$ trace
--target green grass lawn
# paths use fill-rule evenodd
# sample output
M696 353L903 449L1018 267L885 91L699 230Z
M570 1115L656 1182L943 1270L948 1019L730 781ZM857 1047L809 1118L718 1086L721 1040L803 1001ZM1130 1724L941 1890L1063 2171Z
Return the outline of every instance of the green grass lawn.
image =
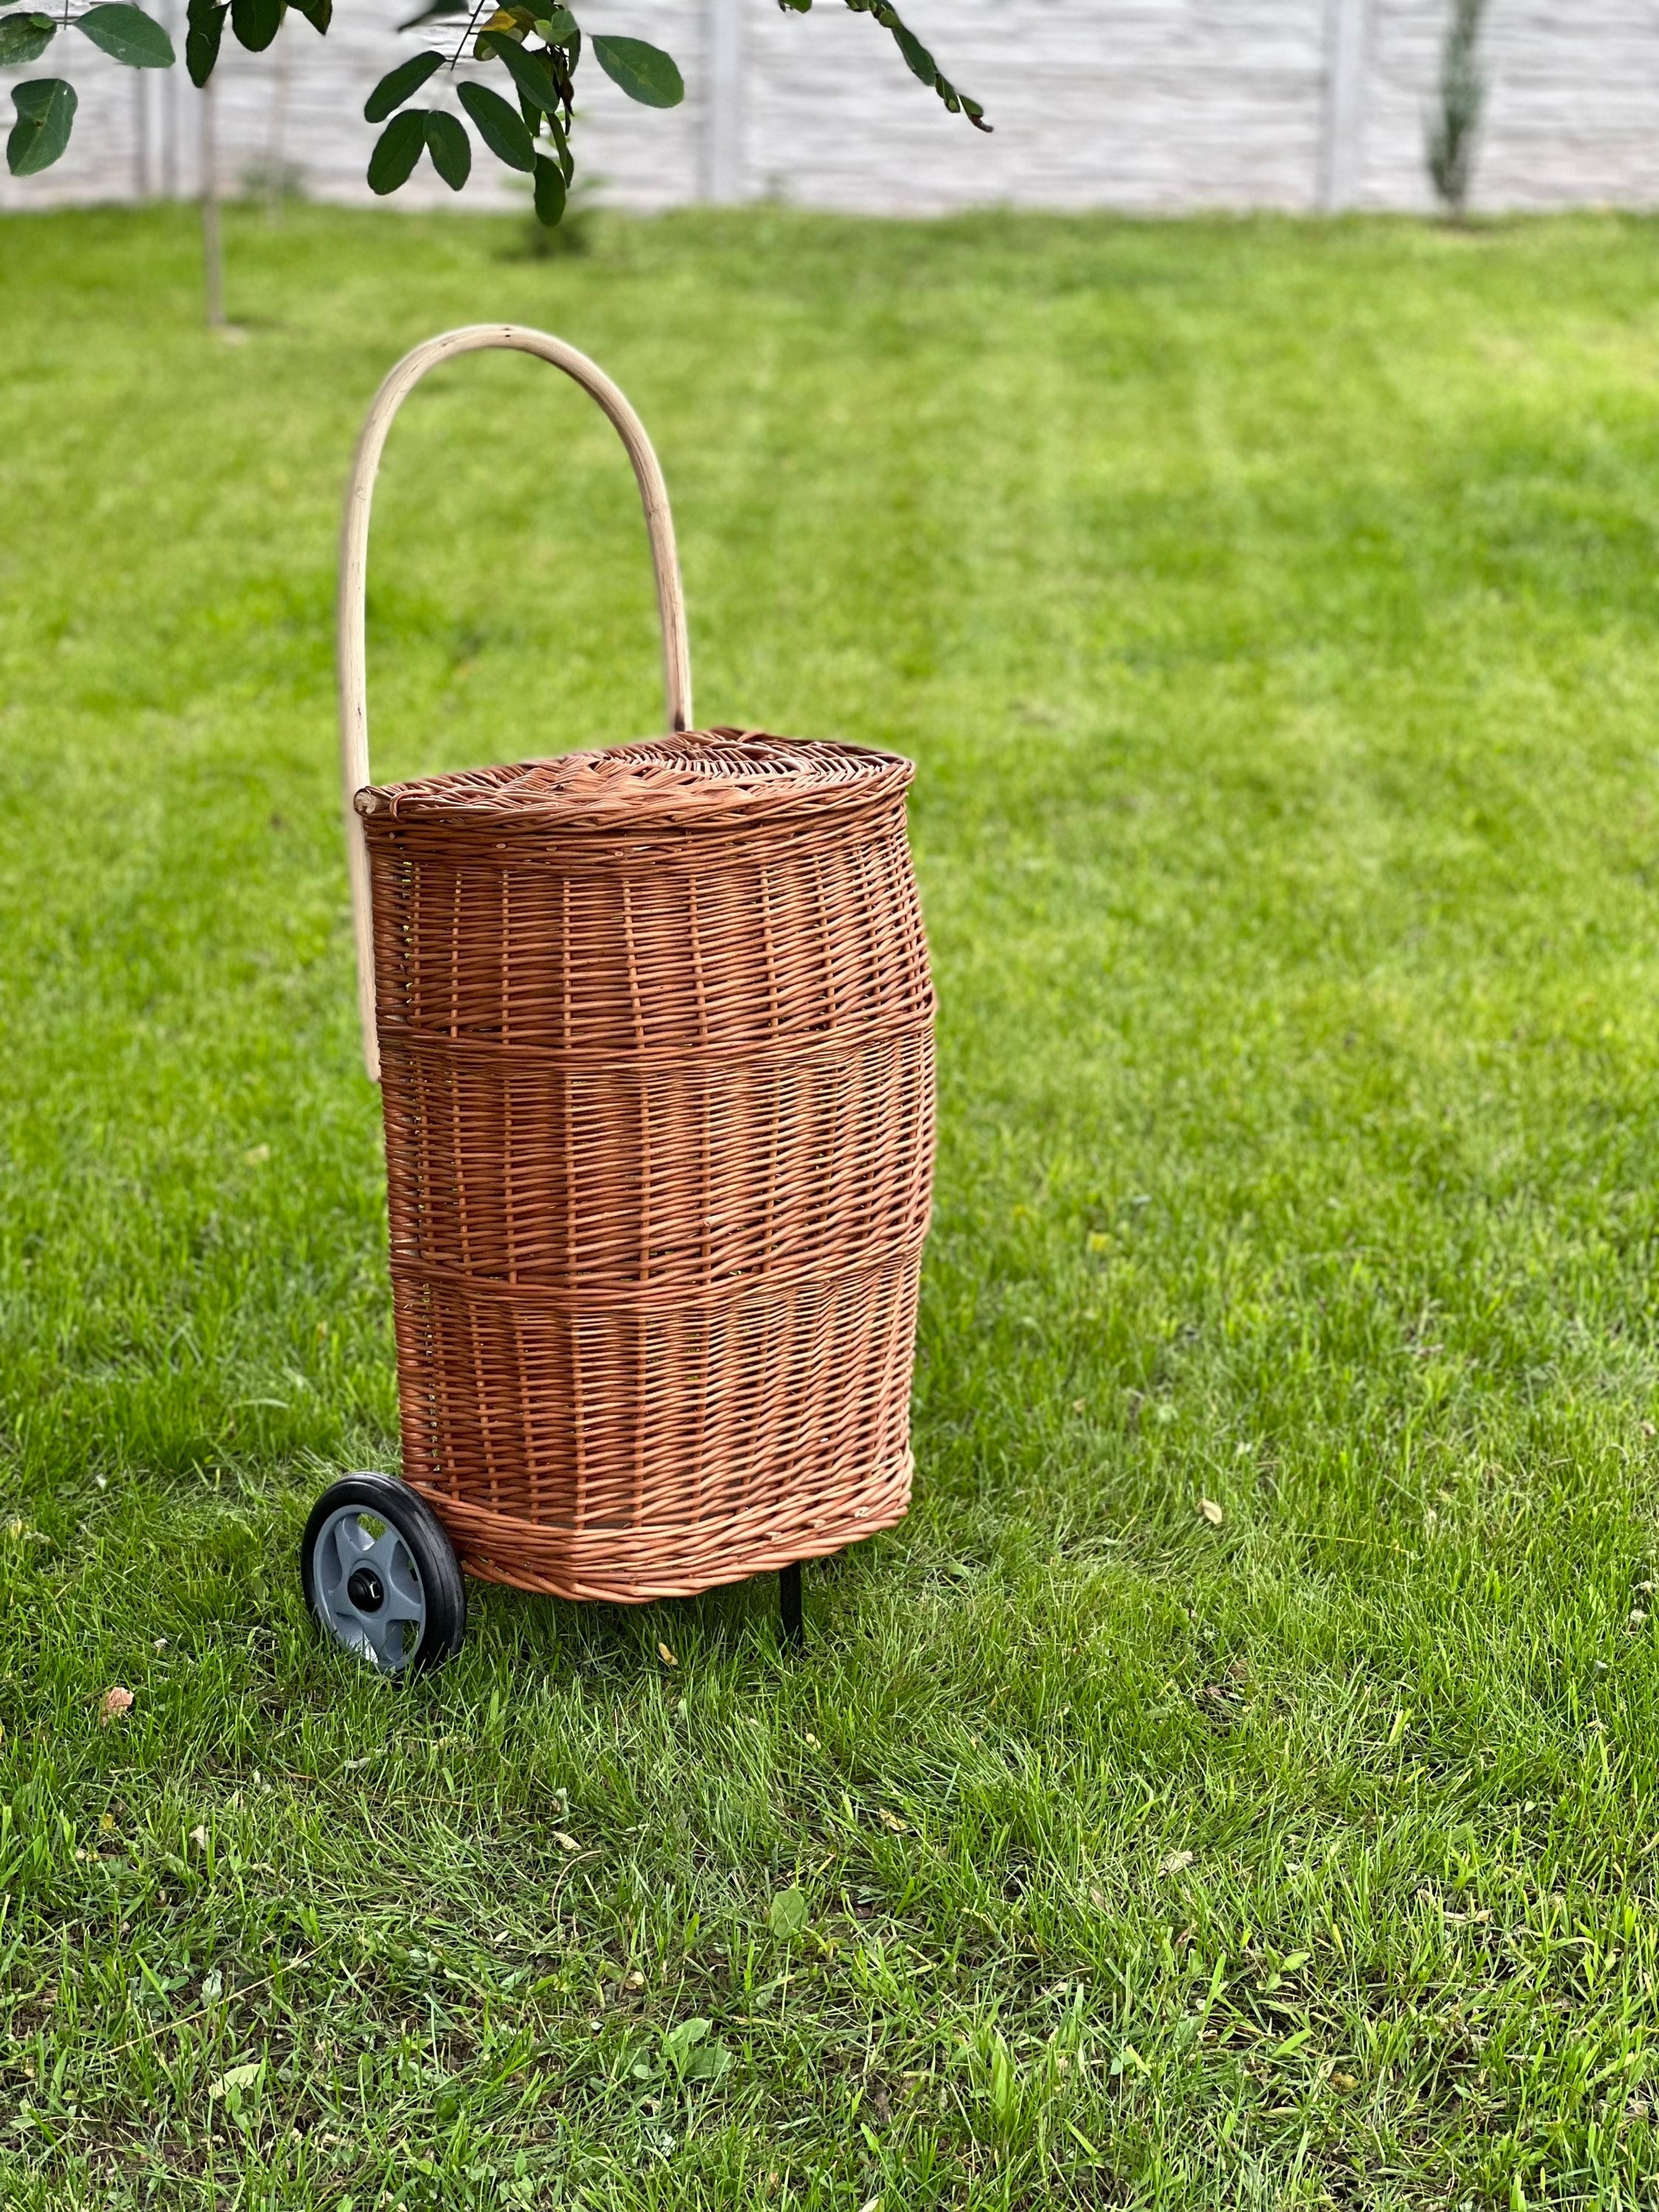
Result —
M767 211L604 225L583 258L521 259L514 223L302 211L230 222L232 346L200 329L193 219L181 210L0 222L0 2198L9 2206L785 2208L1651 2206L1659 2192L1659 957L1655 537L1659 517L1659 226L1608 218L1486 228L1012 220L868 226ZM809 1591L810 1655L781 1657L769 1583L631 1613L477 1591L470 1641L449 1670L398 1688L323 1646L301 1611L294 1550L310 1500L336 1471L397 1464L378 1104L357 1064L331 702L334 530L350 443L379 375L416 337L480 317L535 321L592 351L644 413L678 502L702 716L896 746L919 761L912 822L940 991L942 1142L918 1367L915 1512ZM383 480L370 599L376 771L389 776L640 734L660 712L649 570L627 463L599 414L538 363L497 357L444 371L404 410Z

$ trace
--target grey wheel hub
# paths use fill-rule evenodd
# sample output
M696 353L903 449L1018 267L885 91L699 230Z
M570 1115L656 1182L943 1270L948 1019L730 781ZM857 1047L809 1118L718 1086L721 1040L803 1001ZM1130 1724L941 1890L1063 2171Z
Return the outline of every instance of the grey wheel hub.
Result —
M313 1558L317 1593L327 1626L338 1640L385 1671L400 1671L420 1648L427 1624L426 1593L416 1562L396 1527L355 1504L330 1515L316 1538Z

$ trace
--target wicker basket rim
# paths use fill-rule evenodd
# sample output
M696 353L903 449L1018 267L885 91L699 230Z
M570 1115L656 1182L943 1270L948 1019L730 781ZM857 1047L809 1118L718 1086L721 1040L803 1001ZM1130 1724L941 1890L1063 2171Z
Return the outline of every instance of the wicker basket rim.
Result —
M915 775L913 764L901 756L845 742L787 738L759 730L717 726L547 758L454 772L357 791L353 802L359 815L495 828L613 830L634 826L710 828L845 805L860 805L902 792Z

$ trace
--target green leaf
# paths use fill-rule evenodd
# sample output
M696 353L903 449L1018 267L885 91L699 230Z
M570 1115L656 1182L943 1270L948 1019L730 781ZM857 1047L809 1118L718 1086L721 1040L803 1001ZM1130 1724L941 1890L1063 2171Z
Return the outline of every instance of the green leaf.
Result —
M535 184L534 203L536 216L544 227L551 228L558 225L565 211L567 192L566 178L560 166L544 154L538 154L535 167L534 179Z
M524 44L530 26L528 18L524 25L518 24L508 11L497 9L476 39L473 50L475 59L488 59L493 51L495 39L499 37L512 44L520 46Z
M425 140L434 169L453 191L459 191L466 182L471 166L471 145L463 125L451 114L435 110L428 112L425 118Z
M632 100L653 107L666 108L678 105L684 99L684 88L680 72L670 56L646 42L632 39L595 34L591 42L595 55L605 71Z
M10 14L0 18L0 67L22 66L36 60L49 45L58 27L50 15L30 11Z
M940 72L932 54L902 22L890 0L846 0L854 13L866 14L890 32L901 50L908 68L923 84L933 89L948 112L964 114L975 130L990 136L992 126L985 121L982 105L962 93Z
M489 87L465 82L457 88L459 100L489 150L507 166L527 174L534 173L536 157L532 137L517 111Z
M419 111L405 111L394 118L379 139L370 158L366 176L371 190L382 197L397 190L410 175L426 143L425 115Z
M684 2077L695 2047L710 2033L711 2022L704 2018L690 2018L663 2032L663 2045L665 2055L678 2074Z
M219 0L189 0L185 64L192 83L199 88L206 85L218 58L228 8Z
M732 2064L732 2053L710 2033L711 2024L707 2019L693 2018L680 2022L663 2033L664 2057L681 2081L710 2081L719 2078Z
M561 104L550 65L543 55L527 53L513 38L496 32L481 38L477 46L485 57L500 58L512 76L523 99L541 113L552 115Z
M892 27L892 33L912 72L926 85L933 87L939 74L933 57L914 35L902 25L896 22Z
M232 25L239 42L250 51L263 52L272 43L280 27L286 0L231 0Z
M99 48L121 64L137 68L163 68L172 66L177 58L169 34L161 24L138 7L111 0L109 4L94 5L76 19L76 26Z
M292 0L292 4L313 26L319 34L326 34L332 21L332 0Z
M364 119L372 125L382 122L409 100L443 64L443 57L437 53L424 53L403 63L383 77L372 90L363 111Z
M78 103L75 89L64 80L27 80L11 88L17 118L7 141L7 160L10 173L21 177L36 173L52 165L65 150Z
M809 1912L805 1895L797 1885L773 1896L769 1911L769 1923L774 1936L787 1942L805 1934L809 1923Z
M568 9L559 7L553 9L548 17L538 19L535 28L549 46L565 45L580 35L575 20Z
M231 2068L208 2084L209 2100L215 2100L252 2087L257 2083L263 2071L263 2061L250 2061Z

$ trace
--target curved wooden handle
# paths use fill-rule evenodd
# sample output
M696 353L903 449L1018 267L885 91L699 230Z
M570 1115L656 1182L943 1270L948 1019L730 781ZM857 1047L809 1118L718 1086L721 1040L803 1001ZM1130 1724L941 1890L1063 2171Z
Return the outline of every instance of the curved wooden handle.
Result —
M623 440L639 486L650 541L661 629L667 720L672 733L690 728L692 715L689 642L672 518L663 474L641 422L620 390L582 353L556 337L522 325L470 325L428 340L406 355L386 377L371 406L356 448L343 519L337 622L339 722L343 803L364 1058L370 1079L379 1080L370 884L365 827L354 808L355 794L370 781L368 730L365 617L368 546L374 483L392 422L405 397L428 370L459 355L490 349L518 349L537 356L566 373L596 400Z

